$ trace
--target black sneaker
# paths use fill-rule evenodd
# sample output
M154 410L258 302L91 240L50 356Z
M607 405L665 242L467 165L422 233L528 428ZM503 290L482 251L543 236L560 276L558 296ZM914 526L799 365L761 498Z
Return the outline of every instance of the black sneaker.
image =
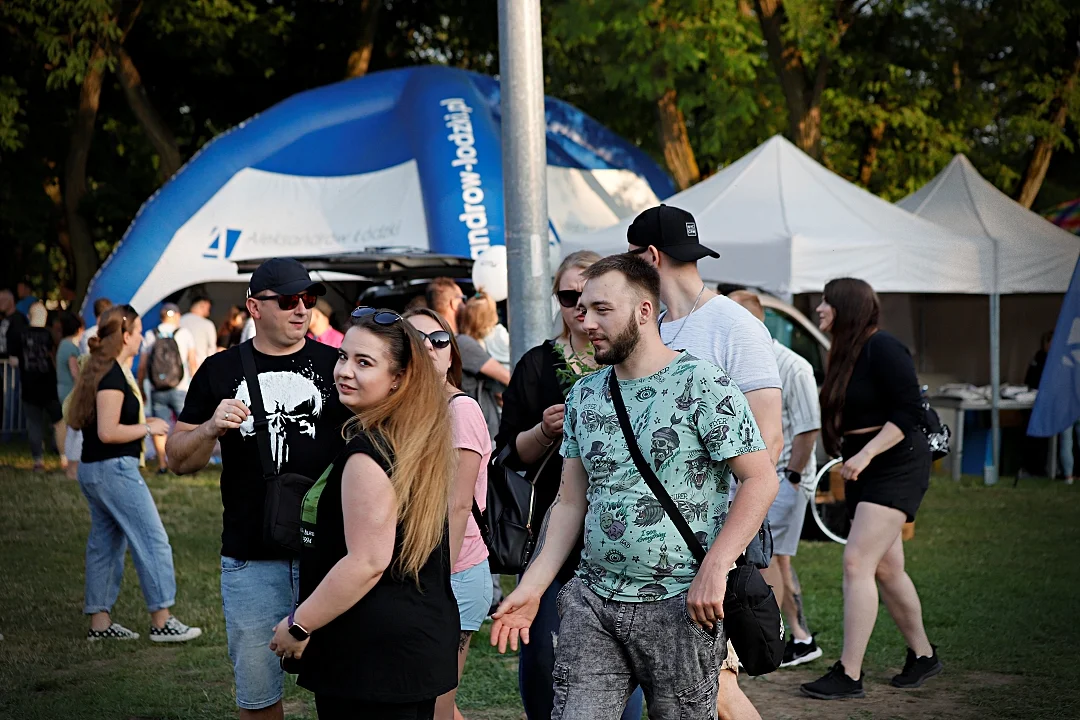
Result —
M86 637L87 641L94 642L104 640L136 640L140 637L139 633L130 630L118 623L113 622L107 629L98 631L98 630L89 629Z
M841 662L837 661L825 676L814 682L801 685L802 693L810 697L825 700L830 700L865 697L862 679L854 680L847 675Z
M943 664L937 656L936 646L932 645L933 654L929 657L917 657L914 651L908 648L906 661L902 672L892 678L890 685L898 688L909 689L918 688L927 680L943 672Z
M812 637L809 643L805 643L797 642L792 636L786 644L783 659L780 665L781 668L793 667L816 660L822 656L822 651L816 643L816 638Z
M174 616L170 616L162 628L158 628L151 626L149 634L151 642L185 642L199 637L202 633L201 629L197 627L190 627L183 624Z

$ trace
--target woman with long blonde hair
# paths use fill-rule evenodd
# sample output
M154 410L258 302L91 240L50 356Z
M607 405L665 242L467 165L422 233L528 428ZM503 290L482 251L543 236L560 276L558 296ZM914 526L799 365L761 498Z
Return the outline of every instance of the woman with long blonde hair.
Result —
M529 350L518 362L504 396L504 407L496 443L496 458L509 446L506 466L526 472L535 485L534 528L538 525L555 499L560 483L562 464L558 451L563 434L564 397L577 378L596 369L592 346L582 324L583 316L577 306L584 284L583 271L602 258L596 252L579 250L566 256L555 273L552 294L559 304L561 329L557 337ZM530 643L522 646L519 667L519 687L528 720L546 720L551 717L553 702L554 639L559 632L560 622L556 599L563 586L572 579L579 563L581 546L579 539L579 544L542 598L532 627ZM642 715L643 695L639 688L629 699L623 715L624 720L638 720Z
M464 670L472 634L479 629L487 615L492 602L493 586L487 558L489 554L471 510L475 506L482 512L486 507L487 483L487 467L492 447L483 413L478 403L460 390L461 376L461 362L460 353L449 324L433 310L422 308L406 312L404 317L422 337L438 375L444 379L444 390L449 402L456 460L456 471L450 500L451 582L459 612L458 681ZM456 690L437 699L435 714L436 720L464 720L455 704Z
M90 356L75 385L67 408L66 423L83 434L82 450L77 473L80 487L90 506L91 526L87 544L84 612L92 618L87 640L134 640L140 635L111 620L110 612L118 596L124 565L125 549L130 548L144 598L151 614L150 640L157 642L183 642L201 636L200 628L183 625L168 609L175 603L176 586L171 547L152 496L140 472L144 438L168 433L168 424L160 418L146 418L141 395L129 367L142 342L142 325L137 313L128 305L112 307L99 317L97 335L89 340Z
M451 556L447 517L455 464L448 398L420 334L396 312L363 307L353 311L353 324L344 337L334 374L339 400L356 415L344 426L348 443L303 499L299 605L276 628L270 647L299 673L298 684L314 692L319 718L433 718L436 698L457 686L458 610L451 587Z

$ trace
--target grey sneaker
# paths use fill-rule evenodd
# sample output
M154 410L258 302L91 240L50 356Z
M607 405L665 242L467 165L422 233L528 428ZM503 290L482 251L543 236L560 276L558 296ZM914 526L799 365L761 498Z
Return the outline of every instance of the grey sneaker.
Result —
M89 629L87 635L87 641L92 642L104 640L136 640L140 637L139 633L133 631L117 623L113 622L107 629L101 631Z
M199 637L202 633L201 629L197 627L189 627L182 623L174 616L170 616L161 629L151 626L149 634L151 642L185 642Z

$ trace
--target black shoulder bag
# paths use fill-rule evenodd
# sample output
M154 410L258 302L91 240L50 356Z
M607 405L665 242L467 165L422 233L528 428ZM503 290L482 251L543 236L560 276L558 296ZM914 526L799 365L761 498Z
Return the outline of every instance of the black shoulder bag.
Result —
M784 653L784 626L774 594L756 567L746 563L745 555L740 557L735 568L728 573L724 604L724 629L747 674L753 676L770 673L779 667ZM700 566L706 555L705 549L644 457L636 440L613 367L609 377L610 392L627 446L639 473L676 527Z
M265 409L252 349L252 340L238 346L249 393L250 405L263 475L266 484L263 523L263 540L265 544L299 554L302 548L301 531L301 516L303 497L316 481L298 473L275 473L268 419Z
M536 536L533 526L533 517L535 494L535 482L556 452L554 441L530 479L525 472L520 472L507 466L506 461L512 450L509 444L488 465L488 486L485 511L481 512L474 499L472 513L489 551L489 564L492 573L517 575L523 573L535 546Z

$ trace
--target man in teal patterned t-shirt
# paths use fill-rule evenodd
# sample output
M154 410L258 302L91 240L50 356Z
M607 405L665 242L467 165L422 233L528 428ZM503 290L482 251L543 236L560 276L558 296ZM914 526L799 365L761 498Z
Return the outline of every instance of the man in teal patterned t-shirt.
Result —
M578 381L568 398L562 452L565 458L560 491L540 531L533 560L515 591L500 606L490 635L501 651L526 641L541 598L585 527L585 547L577 578L565 586L557 601L562 618L553 674L556 694L552 720L617 719L636 681L643 687L651 718L714 719L719 663L727 650L722 621L727 572L758 529L777 491L774 468L743 396L716 365L665 348L656 326L660 277L650 264L632 255L618 255L597 262L584 273L586 283L580 301L597 362L612 367ZM615 373L640 449L708 553L700 566L633 464L607 387L611 373ZM729 511L725 512L733 471L743 484Z

